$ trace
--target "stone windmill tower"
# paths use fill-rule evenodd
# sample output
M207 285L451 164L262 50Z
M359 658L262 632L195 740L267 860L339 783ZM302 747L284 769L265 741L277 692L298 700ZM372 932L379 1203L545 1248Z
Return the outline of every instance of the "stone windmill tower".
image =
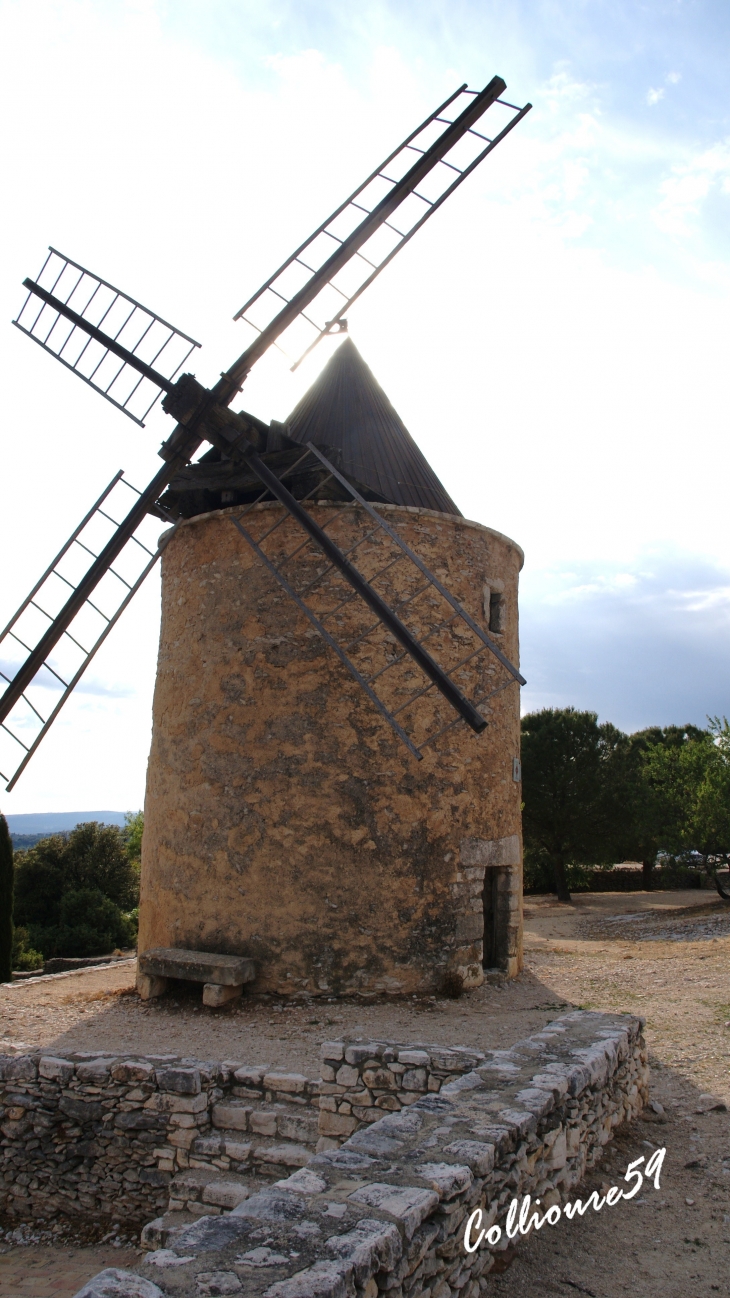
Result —
M94 656L146 576L163 555L163 614L147 794L140 924L140 963L147 979L176 972L212 984L207 1003L220 1003L254 975L259 989L287 994L406 992L436 988L447 972L478 984L485 965L513 974L520 964L519 801L517 622L518 546L494 531L463 519L350 341L345 341L284 425L229 409L252 367L273 345L304 358L324 336L347 331L347 310L418 229L529 111L504 101L505 83L496 76L481 93L461 87L436 109L281 266L236 314L254 329L254 340L209 390L183 369L197 342L123 292L52 248L14 324L140 425L158 400L177 425L159 451L164 464L141 492L117 473L0 634L5 686L0 701L0 762L7 771L5 743L23 750L7 787L12 788ZM145 541L144 527L160 517L171 525L154 549ZM487 110L501 118L491 139L475 128ZM131 488L136 498L126 515L120 497ZM49 686L58 692L48 714Z
M253 494L237 465L217 458L188 468L175 478L163 503L187 517L164 552L162 625L145 812L140 948L186 948L248 955L256 964L258 989L284 994L432 991L453 970L470 986L482 982L484 964L514 974L521 964L519 693L514 683L490 700L486 735L476 743L462 724L415 761L295 606L230 524ZM278 434L322 448L387 520L514 661L518 658L517 585L523 554L514 541L462 517L349 338L338 349ZM352 539L368 531L368 515L345 500L319 500L313 511L321 526ZM263 503L249 515L251 531L266 532L284 513L279 505ZM411 594L408 571L389 593L395 607Z

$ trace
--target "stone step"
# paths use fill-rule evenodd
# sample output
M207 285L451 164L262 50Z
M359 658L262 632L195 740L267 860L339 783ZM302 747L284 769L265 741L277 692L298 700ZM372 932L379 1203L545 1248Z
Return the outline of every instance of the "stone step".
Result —
M170 1194L169 1211L175 1213L186 1212L195 1217L205 1214L212 1215L230 1211L259 1188L252 1176L245 1177L214 1168L190 1168L176 1174L169 1186Z
M190 1169L215 1168L222 1172L230 1171L237 1175L249 1175L253 1173L279 1174L279 1169L305 1166L315 1153L315 1142L304 1143L279 1138L277 1134L272 1139L252 1133L246 1138L237 1130L222 1130L194 1139L188 1154Z
M299 1105L283 1102L268 1103L249 1099L245 1100L235 1098L222 1100L213 1106L211 1118L214 1129L228 1134L233 1133L244 1133L248 1136L277 1137L300 1144L315 1144L318 1138L319 1108L312 1105Z

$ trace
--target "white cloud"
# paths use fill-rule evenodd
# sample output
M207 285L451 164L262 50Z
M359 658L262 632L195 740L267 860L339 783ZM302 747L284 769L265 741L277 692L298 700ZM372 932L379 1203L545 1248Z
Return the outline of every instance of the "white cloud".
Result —
M654 106L665 97L665 90L662 88L651 88L647 91L646 98L646 103L650 106Z
M667 234L685 237L691 234L702 212L704 203L713 192L730 193L730 140L726 139L699 153L685 162L674 166L671 174L659 186L662 197L654 212L654 219L658 227Z

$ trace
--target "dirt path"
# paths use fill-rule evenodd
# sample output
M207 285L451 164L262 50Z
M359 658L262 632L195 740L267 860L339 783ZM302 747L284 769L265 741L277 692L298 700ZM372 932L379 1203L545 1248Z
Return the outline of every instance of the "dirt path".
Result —
M511 1268L490 1278L490 1293L511 1298L548 1294L610 1298L626 1292L649 1298L688 1298L730 1291L730 1122L726 1112L699 1113L701 1094L712 1093L730 1105L730 907L705 892L581 895L572 906L559 906L550 898L527 898L525 910L526 969L517 981L502 987L488 985L456 1001L430 999L388 1003L317 1002L291 1009L254 1001L219 1011L204 1010L192 989L144 1006L133 992L134 965L104 968L57 979L0 987L0 1051L23 1045L54 1050L120 1050L263 1062L317 1075L319 1041L341 1034L487 1048L507 1045L546 1023L569 1005L636 1012L646 1016L652 1066L652 1094L665 1112L650 1113L621 1134L589 1187L620 1181L629 1162L660 1144L668 1149L661 1193L652 1189L626 1204L549 1228L520 1247ZM4 1298L69 1298L76 1292L79 1254L88 1258L88 1276L100 1265L88 1249L12 1247L0 1259L0 1292ZM104 1265L120 1263L106 1248Z

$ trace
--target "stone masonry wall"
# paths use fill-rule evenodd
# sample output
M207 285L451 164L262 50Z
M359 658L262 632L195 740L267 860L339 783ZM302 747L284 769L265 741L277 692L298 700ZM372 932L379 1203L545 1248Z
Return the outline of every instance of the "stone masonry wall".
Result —
M146 795L140 907L140 948L179 947L250 956L258 968L254 989L288 996L439 991L446 973L458 972L469 987L483 981L483 917L480 896L485 871L498 870L500 947L494 963L513 976L521 966L521 788L514 763L519 755L519 688L490 653L464 665L460 685L477 696L495 691L484 706L489 726L480 736L459 725L415 759L232 525L228 510L192 518L180 527L163 553L162 622ZM499 581L504 601L503 629L494 637L513 664L519 659L517 589L523 553L513 541L479 524L426 510L384 507L386 517L484 629L489 625L489 590ZM318 502L311 512L344 549L368 524L352 507ZM414 595L410 565L396 565L381 590L395 605ZM279 506L266 504L246 515L254 536L277 521ZM411 689L378 676L392 707L401 704ZM287 520L276 534L284 555L302 540ZM437 612L413 603L409 615L424 633ZM349 604L331 625L347 640L347 624ZM372 671L391 652L375 644ZM467 653L455 629L450 651ZM374 550L359 561L376 565Z
M277 1176L308 1161L317 1142L318 1081L230 1061L222 1064L167 1056L134 1057L106 1055L71 1054L63 1058L34 1054L0 1058L0 1211L11 1216L49 1217L59 1213L141 1223L167 1207L172 1193L175 1206L212 1214L239 1201L228 1174ZM214 1183L203 1185L211 1177L195 1177L196 1168L220 1173ZM193 1172L189 1187L184 1175Z
M204 1294L245 1294L247 1298L462 1298L479 1298L498 1251L508 1243L504 1230L509 1204L527 1194L540 1199L542 1211L564 1204L588 1168L598 1160L615 1127L636 1115L647 1099L648 1068L641 1019L576 1010L508 1050L490 1052L476 1068L422 1096L403 1111L389 1114L355 1132L340 1148L321 1151L305 1167L239 1204L231 1213L170 1230L160 1218L144 1229L143 1241L152 1250L135 1273L100 1273L76 1298L101 1298L121 1290L132 1298L197 1298ZM464 1248L464 1225L476 1207L482 1210L482 1227L501 1226L501 1239L470 1254Z

